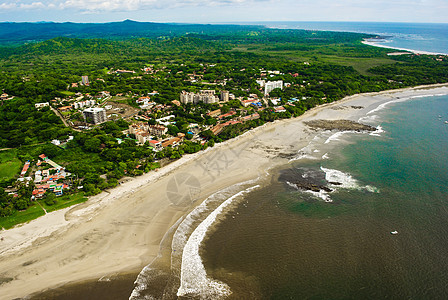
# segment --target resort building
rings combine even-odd
[[[135,135],[136,137],[136,138],[140,144],[144,144],[146,142],[151,140],[151,135],[147,132],[141,132],[143,133],[139,133]]]
[[[180,95],[180,102],[184,104],[190,103],[195,104],[202,102],[203,103],[209,104],[214,103],[218,103],[219,101],[218,97],[215,95],[215,91],[213,90],[202,90],[201,93],[196,93],[183,91]]]
[[[90,83],[89,82],[88,76],[82,76],[82,85],[89,86]]]
[[[132,134],[136,135],[140,133],[148,133],[149,131],[149,125],[145,122],[140,122],[133,124],[129,125],[129,133]]]
[[[160,150],[164,147],[162,147],[162,143],[160,141],[154,140],[150,140],[149,142],[150,146],[151,146],[156,150]]]
[[[49,102],[46,102],[42,103],[37,103],[35,104],[35,108],[40,109],[40,108],[49,106]]]
[[[149,126],[149,133],[153,134],[154,135],[161,136],[167,133],[168,129],[168,128],[162,125],[153,125]]]
[[[277,80],[279,81],[270,81],[266,82],[264,88],[265,86],[265,95],[269,94],[271,91],[277,88],[283,89],[283,81],[281,80]]]
[[[83,114],[86,121],[86,122],[94,124],[99,124],[104,122],[107,120],[105,108],[89,108],[85,110],[84,109]]]
[[[228,102],[229,100],[229,92],[224,90],[223,89],[220,93],[220,98],[221,102]]]

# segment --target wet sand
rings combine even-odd
[[[340,101],[315,108],[298,118],[273,122],[255,129],[235,139],[218,145],[203,152],[186,156],[156,172],[149,173],[125,183],[114,189],[91,198],[85,203],[46,215],[29,223],[0,233],[4,240],[0,242],[0,298],[7,299],[21,297],[70,283],[92,280],[103,282],[116,279],[119,274],[136,274],[157,257],[164,237],[168,238],[180,219],[211,194],[234,184],[259,177],[269,169],[284,163],[312,140],[316,133],[302,122],[317,119],[337,120],[342,119],[357,120],[368,112],[382,104],[402,98],[448,93],[448,84],[421,87],[351,96]]]

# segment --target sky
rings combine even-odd
[[[41,21],[98,23],[120,21],[127,19],[145,22],[209,23],[226,23],[280,21],[355,21],[378,22],[408,22],[431,23],[448,23],[448,0],[301,0],[39,0],[0,0],[0,22],[36,22]]]

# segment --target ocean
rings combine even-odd
[[[375,42],[378,46],[395,47],[401,49],[405,49],[435,53],[448,54],[448,23],[401,23],[367,22],[260,22],[251,24],[264,25],[271,28],[290,29],[305,29],[310,30],[339,31],[365,33],[373,34],[382,36],[385,39]]]
[[[381,126],[381,133],[372,135],[347,133],[333,138],[330,142],[337,144],[328,152],[319,151],[325,147],[325,142],[314,142],[314,159],[302,156],[273,172],[270,183],[249,193],[239,204],[213,231],[203,245],[203,260],[210,277],[227,284],[235,299],[442,299],[448,298],[448,258],[445,253],[448,246],[448,126],[448,95],[416,99],[389,105],[386,109],[372,113],[362,121]],[[290,181],[305,179],[316,183],[327,181],[334,191],[324,194],[299,191]]]

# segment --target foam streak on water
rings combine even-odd
[[[341,140],[339,138],[346,133],[353,132],[351,131],[343,131],[341,132],[337,132],[330,136],[325,142],[325,144],[327,144],[333,141],[337,141]]]
[[[189,238],[184,248],[182,258],[181,279],[181,283],[176,296],[195,296],[201,299],[219,299],[230,295],[231,293],[230,289],[227,284],[212,279],[207,276],[206,271],[199,253],[200,246],[209,228],[215,221],[218,215],[222,213],[224,209],[234,201],[238,197],[259,187],[259,185],[256,185],[234,195],[225,201],[206,218],[194,231]]]

